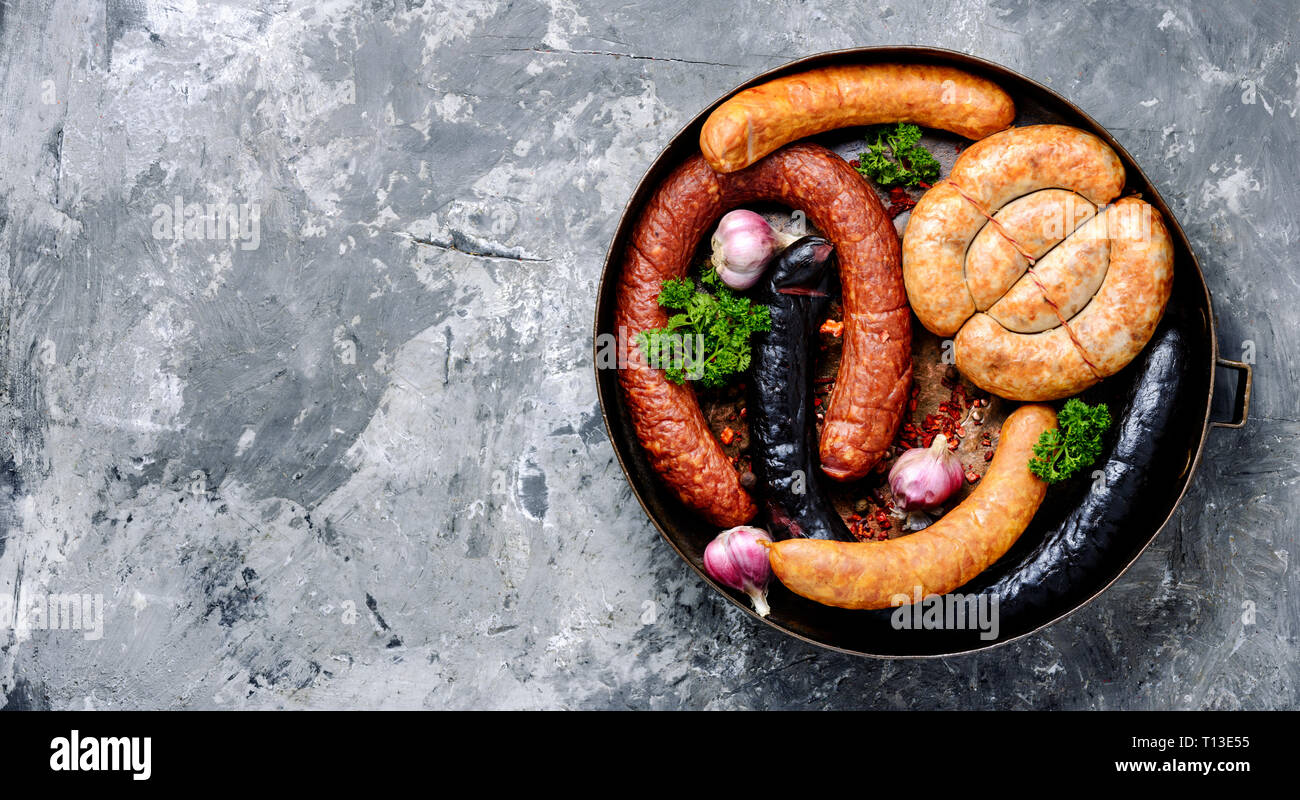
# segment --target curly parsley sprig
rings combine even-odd
[[[1029,462],[1030,472],[1049,483],[1055,483],[1066,479],[1093,463],[1102,452],[1102,435],[1111,425],[1111,416],[1105,403],[1091,406],[1075,398],[1068,400],[1058,415],[1058,428],[1043,432],[1033,449],[1034,456]]]
[[[666,327],[642,331],[637,339],[651,365],[663,369],[669,379],[678,384],[693,380],[708,388],[726,385],[749,366],[751,358],[750,340],[753,332],[770,330],[770,317],[768,308],[736,294],[722,283],[713,269],[706,264],[700,281],[709,291],[698,287],[689,276],[662,282],[658,302],[661,307],[678,312],[670,316]]]
[[[916,186],[922,182],[933,183],[940,176],[940,164],[929,151],[919,144],[922,130],[916,125],[907,123],[898,123],[893,126],[877,126],[869,131],[867,137],[867,150],[859,155],[856,169],[863,175],[885,188],[896,186]]]

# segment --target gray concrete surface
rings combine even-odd
[[[0,387],[6,434],[0,442],[0,597],[0,704],[16,708],[1293,708],[1300,705],[1297,574],[1288,567],[1300,516],[1297,167],[1300,66],[1295,3],[871,2],[601,4],[592,0],[295,2],[0,1]],[[587,339],[600,263],[623,202],[661,146],[701,107],[753,73],[819,50],[889,42],[940,45],[999,61],[1061,91],[1109,127],[1147,170],[1188,230],[1215,297],[1225,355],[1253,351],[1257,369],[1251,425],[1212,433],[1201,470],[1176,517],[1131,571],[1093,605],[1043,633],[990,653],[926,662],[868,662],[820,650],[760,628],[708,590],[660,540],[630,495],[599,420]],[[79,631],[14,627],[18,608],[53,595],[88,596]],[[242,207],[234,229],[173,226],[176,203]]]

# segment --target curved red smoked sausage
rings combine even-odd
[[[636,341],[639,331],[666,326],[667,317],[656,301],[663,280],[685,276],[699,242],[724,212],[749,202],[776,201],[800,211],[836,246],[843,290],[844,349],[837,382],[827,408],[820,449],[823,470],[834,479],[851,480],[867,474],[891,443],[900,422],[911,383],[911,328],[901,270],[899,239],[875,193],[846,161],[819,145],[797,144],[783,148],[744,170],[726,174],[715,173],[700,155],[692,157],[668,175],[641,212],[625,255],[617,292],[615,320],[622,349],[620,381],[634,428],[653,468],[687,506],[722,528],[742,524],[752,519],[757,509],[706,423],[692,387],[671,383],[662,371],[648,366]]]

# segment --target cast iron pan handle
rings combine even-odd
[[[1252,367],[1246,363],[1217,358],[1217,366],[1236,370],[1240,374],[1237,381],[1234,396],[1234,418],[1230,421],[1211,421],[1212,427],[1231,428],[1242,428],[1247,420],[1250,402],[1252,385]]]

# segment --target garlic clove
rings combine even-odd
[[[712,251],[711,262],[723,282],[732,289],[743,290],[752,287],[781,246],[783,241],[762,216],[744,209],[736,209],[723,216],[711,239]]]
[[[958,458],[949,450],[946,436],[938,434],[928,448],[912,448],[899,457],[889,472],[890,487],[898,506],[905,511],[932,509],[941,505],[962,485],[964,471]]]
[[[767,616],[770,611],[766,598],[771,572],[766,545],[773,541],[766,531],[750,526],[738,526],[722,532],[706,546],[703,557],[705,570],[711,577],[727,586],[744,592],[750,597],[756,611],[761,616]]]
[[[753,584],[747,584],[743,589],[750,598],[753,606],[757,614],[761,617],[765,617],[769,615],[770,611],[770,607],[767,601],[767,589],[765,585],[761,588]]]
[[[905,513],[902,528],[904,531],[909,533],[922,530],[934,523],[933,519],[923,511],[913,511]]]
[[[762,270],[756,270],[748,273],[736,271],[724,266],[716,269],[722,281],[730,288],[740,291],[746,290],[754,286],[762,275]]]

